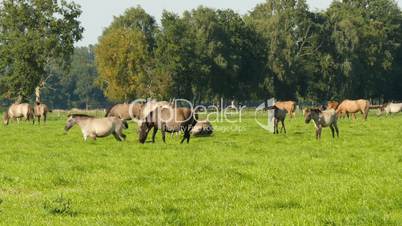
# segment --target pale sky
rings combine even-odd
[[[83,40],[77,43],[76,46],[86,46],[90,44],[96,44],[98,39],[105,27],[107,27],[112,21],[114,16],[122,15],[127,8],[139,5],[146,10],[146,12],[155,17],[158,22],[158,24],[164,9],[180,14],[181,14],[186,10],[190,10],[202,5],[217,9],[223,9],[230,8],[241,14],[245,14],[254,8],[259,3],[265,2],[265,0],[73,0],[82,6],[83,12],[80,19],[85,30]],[[307,0],[311,10],[319,10],[326,9],[333,0]],[[402,6],[402,0],[398,0],[399,6]]]

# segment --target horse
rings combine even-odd
[[[338,108],[339,104],[339,102],[335,101],[328,101],[326,108],[326,110],[332,109],[336,110]]]
[[[370,104],[368,100],[361,99],[359,100],[344,100],[338,107],[336,111],[337,115],[340,116],[347,114],[346,115],[349,117],[350,112],[353,116],[355,120],[356,118],[356,117],[355,113],[360,112],[363,114],[363,119],[367,120]]]
[[[106,137],[112,134],[117,141],[124,141],[127,135],[123,134],[123,129],[128,129],[128,125],[126,121],[119,118],[115,117],[95,118],[95,117],[83,114],[69,114],[64,130],[66,134],[75,124],[78,124],[81,129],[85,142],[89,136],[91,138],[94,140],[99,137],[100,138]]]
[[[17,104],[15,103],[10,106],[6,112],[4,112],[3,117],[3,121],[4,125],[8,125],[11,118],[12,119],[16,119],[18,123],[20,119],[23,118],[27,121],[33,120],[33,125],[34,123],[34,111],[32,107],[27,103]]]
[[[330,127],[332,134],[333,138],[335,138],[335,130],[338,138],[339,136],[339,130],[337,124],[337,114],[335,110],[333,109],[322,111],[318,109],[307,109],[306,112],[305,118],[305,122],[306,124],[310,123],[311,120],[313,120],[315,125],[316,131],[316,138],[317,140],[321,139],[321,136],[322,128],[329,127]]]
[[[44,123],[46,123],[47,117],[47,113],[52,111],[48,109],[47,105],[40,103],[36,103],[34,107],[34,116],[37,117],[38,122],[40,125],[40,120],[42,116],[43,118]]]
[[[128,104],[124,103],[126,104],[117,104],[107,110],[105,117],[117,117],[123,120],[125,120],[140,119],[141,111],[142,113],[143,104],[139,103],[132,104]]]
[[[388,115],[393,113],[397,113],[402,111],[402,103],[389,103],[387,104],[386,104],[380,108],[381,113],[385,112],[387,116]]]
[[[279,101],[275,103],[275,106],[279,108],[279,109],[286,110],[289,114],[290,118],[291,118],[295,117],[296,103],[297,102],[291,101]]]
[[[203,121],[198,121],[194,127],[192,128],[191,133],[194,136],[210,136],[213,132],[213,128],[211,123],[207,120]]]
[[[285,121],[287,113],[287,110],[278,108],[276,105],[274,106],[266,108],[269,110],[274,110],[274,134],[279,134],[279,132],[278,125],[280,121],[282,125],[282,126],[280,131],[284,130],[285,135],[286,133],[286,129],[284,121]]]
[[[143,109],[142,118],[138,121],[139,127],[139,142],[143,144],[146,140],[149,132],[153,128],[152,142],[154,143],[156,134],[159,129],[161,130],[163,143],[166,143],[165,138],[166,132],[171,133],[175,133],[181,131],[184,133],[183,138],[181,141],[182,144],[186,139],[188,144],[190,140],[190,133],[191,129],[196,123],[196,116],[192,109],[186,108],[178,108],[174,107],[167,102],[148,102]]]

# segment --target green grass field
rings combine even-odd
[[[228,123],[213,124],[218,130],[214,136],[206,138],[192,138],[190,144],[179,145],[179,138],[168,137],[167,144],[163,144],[159,133],[156,144],[139,145],[135,125],[130,123],[127,142],[118,143],[111,137],[85,143],[78,127],[73,128],[67,136],[63,131],[65,118],[58,119],[54,117],[45,125],[33,126],[27,123],[15,124],[0,128],[0,225],[104,225],[137,224],[208,225],[402,225],[402,115],[381,118],[371,115],[366,123],[359,117],[358,121],[341,120],[339,125],[341,138],[332,140],[329,128],[323,131],[322,141],[315,141],[313,124],[306,125],[301,117],[287,121],[288,134],[274,135],[260,128],[255,122],[253,114],[247,114],[241,123],[235,125],[240,130],[234,130],[233,125]]]

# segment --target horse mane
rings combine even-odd
[[[89,118],[94,118],[96,117],[85,114],[68,114],[67,118],[68,117],[72,117],[74,118],[78,117]]]
[[[114,107],[115,106],[113,106],[109,107],[106,111],[106,113],[104,117],[108,117],[109,114]]]

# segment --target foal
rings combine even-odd
[[[337,124],[337,115],[335,110],[333,109],[322,111],[318,109],[307,109],[305,113],[305,122],[306,124],[310,123],[311,120],[313,120],[316,128],[316,139],[321,139],[321,134],[323,126],[324,127],[330,127],[332,134],[333,138],[335,138],[335,130],[338,138],[339,136],[339,130]]]
[[[274,134],[279,134],[279,132],[278,125],[280,121],[282,125],[281,129],[281,133],[283,128],[285,135],[286,133],[286,129],[284,121],[285,121],[286,117],[286,116],[288,112],[286,109],[282,109],[278,108],[276,105],[274,106],[266,108],[269,110],[274,110]]]

